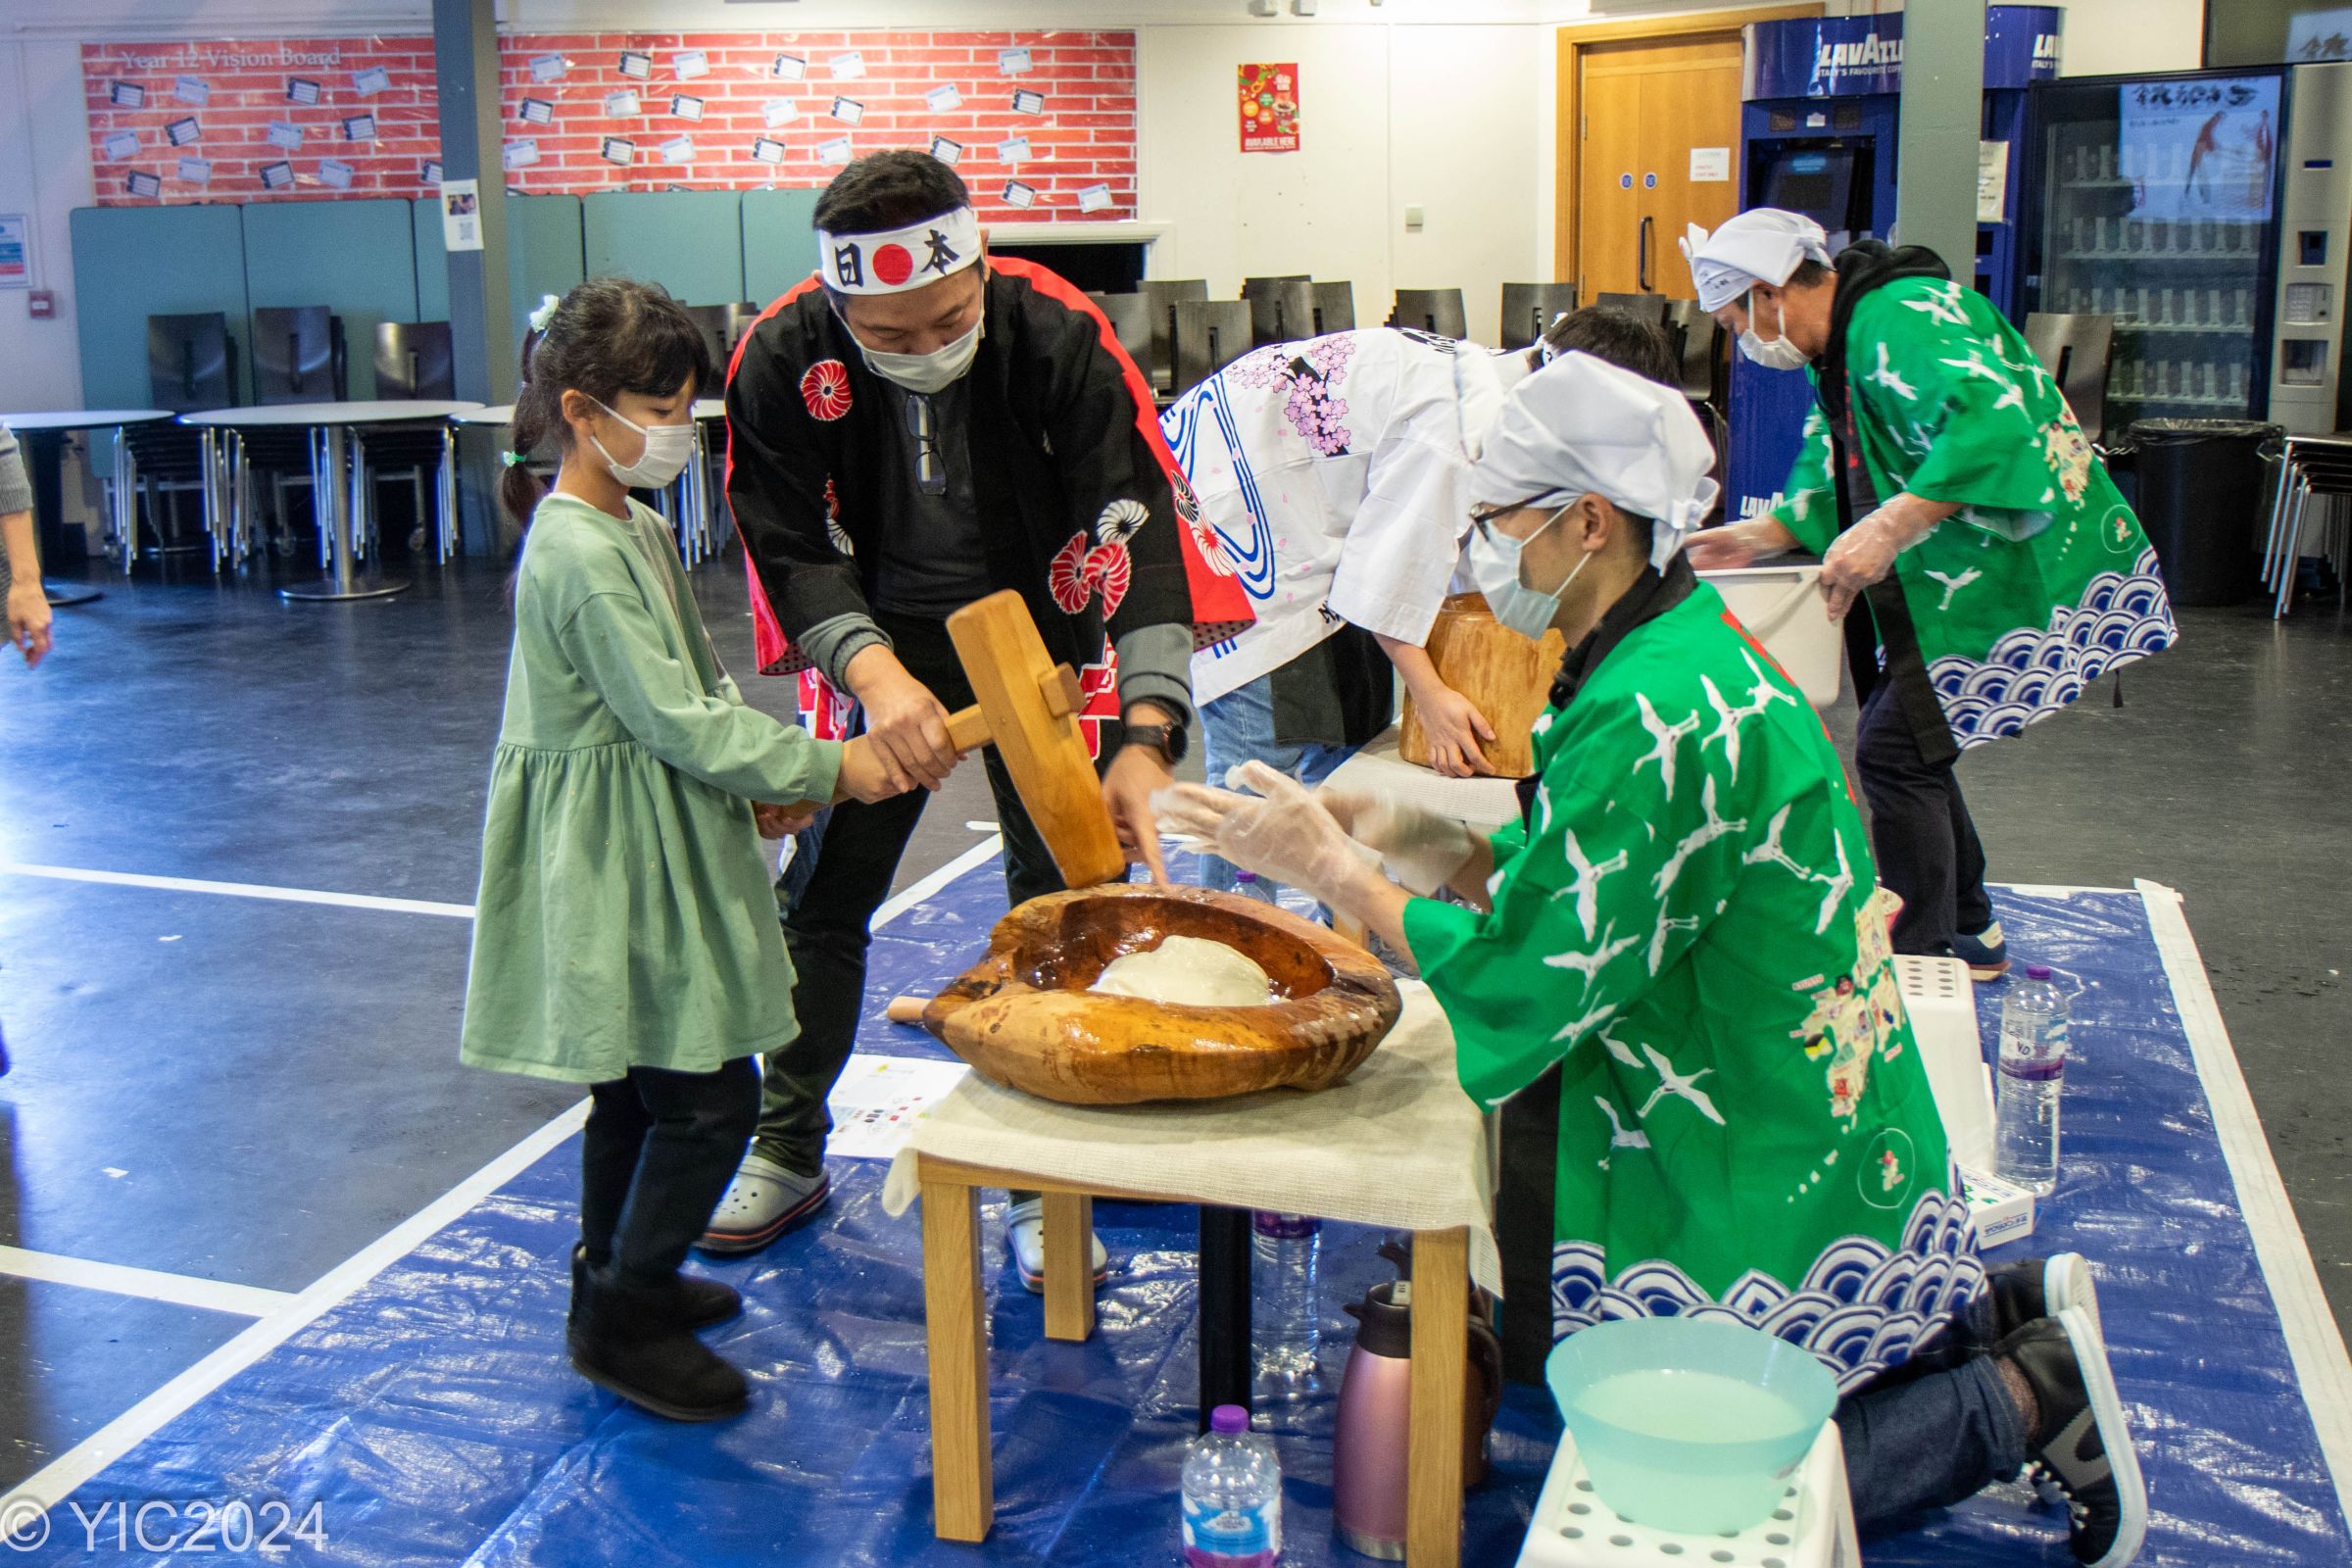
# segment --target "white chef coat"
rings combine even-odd
[[[1423,644],[1449,586],[1469,522],[1468,466],[1507,389],[1528,371],[1524,350],[1498,355],[1478,346],[1393,328],[1374,328],[1260,348],[1184,395],[1162,415],[1162,426],[1225,559],[1250,596],[1257,619],[1243,634],[1194,655],[1195,701],[1205,704],[1282,666],[1349,622],[1407,644]]]

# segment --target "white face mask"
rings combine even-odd
[[[964,375],[974,363],[985,323],[985,311],[969,331],[930,354],[897,354],[872,349],[859,342],[860,353],[867,367],[880,376],[911,392],[927,396],[936,394]]]
[[[628,466],[618,463],[592,431],[589,438],[607,462],[613,477],[625,486],[659,491],[674,481],[691,461],[694,432],[691,423],[639,426],[600,401],[597,406],[612,418],[640,435],[644,441],[640,458]]]
[[[1740,336],[1740,345],[1744,357],[1766,368],[1780,370],[1803,369],[1810,362],[1810,357],[1790,343],[1786,334],[1785,314],[1776,306],[1776,315],[1779,318],[1779,335],[1769,340],[1760,337],[1754,330],[1756,316],[1756,300],[1751,292],[1748,302],[1749,325]]]
[[[1562,595],[1593,557],[1588,552],[1558,586],[1550,592],[1535,591],[1521,580],[1524,546],[1549,528],[1574,503],[1560,507],[1525,541],[1500,532],[1490,523],[1474,525],[1468,544],[1471,575],[1497,622],[1533,640],[1542,640],[1558,613]]]

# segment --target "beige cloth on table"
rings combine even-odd
[[[1405,982],[1401,1019],[1378,1050],[1342,1085],[1312,1095],[1280,1089],[1229,1100],[1118,1106],[1075,1106],[1050,1102],[971,1074],[931,1109],[894,1159],[883,1196],[886,1212],[902,1215],[918,1196],[917,1154],[1056,1181],[1410,1231],[1467,1228],[1472,1279],[1499,1296],[1502,1278],[1494,1234],[1488,1121],[1456,1082],[1451,1029],[1425,985]]]

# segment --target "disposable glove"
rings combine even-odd
[[[1410,891],[1424,897],[1434,896],[1475,856],[1481,839],[1462,821],[1410,804],[1384,793],[1362,793],[1324,787],[1315,796],[1353,840],[1378,854],[1387,875]]]

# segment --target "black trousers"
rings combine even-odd
[[[1856,772],[1872,812],[1872,837],[1881,882],[1904,901],[1890,938],[1895,952],[1915,955],[1947,952],[1955,933],[1979,933],[1992,922],[1992,908],[1984,887],[1985,858],[1954,772],[1956,760],[1929,762],[1898,702],[1893,680],[1881,680],[1862,705],[1857,735]]]
[[[862,1010],[871,918],[889,895],[903,853],[930,798],[920,789],[879,804],[846,803],[831,808],[815,847],[814,865],[784,917],[787,946],[798,974],[792,1003],[802,1031],[793,1044],[763,1060],[762,1100],[756,1152],[804,1176],[818,1173],[831,1124],[825,1101],[853,1049]],[[998,752],[991,746],[983,757],[1003,835],[1007,899],[1013,906],[1064,888],[1060,874],[1021,802]],[[961,709],[975,701],[943,621],[877,615],[901,662],[950,710]],[[1107,734],[1101,754],[1107,760],[1117,739]]]
[[[702,1234],[734,1173],[758,1117],[758,1080],[751,1058],[742,1056],[708,1074],[633,1067],[624,1078],[596,1084],[583,1137],[581,1231],[591,1268],[612,1264],[622,1285],[655,1286],[675,1274]]]

